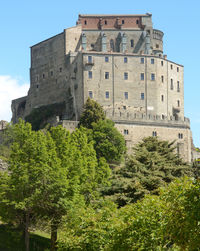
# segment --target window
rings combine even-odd
[[[84,24],[87,25],[87,20],[86,21],[85,19]]]
[[[156,44],[156,48],[159,48],[159,44]]]
[[[162,119],[165,119],[165,117],[162,113]]]
[[[151,80],[154,81],[155,81],[155,74],[153,72],[151,75]]]
[[[44,80],[45,78],[45,74],[43,72],[42,77]]]
[[[122,20],[122,24],[125,24],[125,22],[126,21]]]
[[[107,20],[106,19],[104,23],[105,23],[106,26],[107,24]]]
[[[36,88],[39,88],[39,85],[36,85]]]
[[[129,133],[128,129],[124,129],[124,135],[128,135]]]
[[[157,132],[155,131],[153,131],[152,134],[153,137],[156,137],[157,136]]]
[[[164,83],[164,76],[162,74],[161,78],[161,82]]]
[[[180,107],[180,100],[177,100],[177,106]]]
[[[163,61],[161,61],[161,66],[163,66]]]
[[[171,79],[171,82],[170,89],[173,90],[173,79]]]
[[[144,100],[144,93],[141,93],[141,100]]]
[[[105,79],[109,79],[109,72],[105,72]]]
[[[161,100],[163,103],[164,99],[164,95],[161,95]]]
[[[50,75],[53,76],[53,71],[52,72],[51,70]]]
[[[177,67],[177,72],[179,72],[179,67]]]
[[[177,81],[177,92],[180,92],[180,83],[181,82]]]
[[[154,59],[152,57],[151,62],[151,64],[154,64]]]
[[[140,61],[141,64],[144,64],[144,58],[141,58]]]
[[[109,62],[109,57],[106,56],[105,58],[105,62]]]
[[[92,63],[92,56],[88,56],[88,63]]]
[[[173,69],[173,65],[171,63],[171,69]]]
[[[128,58],[126,57],[124,57],[124,63],[127,63],[128,62]]]
[[[131,46],[133,49],[134,45],[134,40],[133,39],[129,42],[131,42]]]
[[[183,134],[181,133],[179,133],[178,136],[179,139],[183,139]]]
[[[128,80],[128,73],[126,72],[124,72],[124,80]]]
[[[125,99],[128,99],[128,92],[124,92],[124,95]]]
[[[105,94],[105,98],[108,99],[109,99],[109,91],[106,91]]]
[[[93,98],[93,92],[91,91],[89,91],[89,97],[92,98]]]
[[[140,78],[142,80],[144,80],[144,73],[141,73]]]
[[[62,67],[61,68],[60,66],[59,71],[62,72]]]
[[[92,79],[92,71],[88,71],[88,78],[91,79]]]
[[[139,24],[139,20],[136,20],[136,24]]]
[[[36,83],[39,79],[39,77],[37,75],[35,81],[36,79]]]

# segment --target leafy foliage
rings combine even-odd
[[[32,126],[33,130],[37,130],[41,129],[45,127],[48,119],[54,116],[59,116],[64,114],[65,108],[65,102],[61,102],[63,103],[57,103],[39,107],[32,110],[30,114],[25,117],[25,120],[30,123],[32,124]]]
[[[112,199],[117,202],[119,206],[124,206],[125,204],[135,202],[139,199],[143,198],[145,194],[158,194],[158,188],[166,184],[172,182],[176,178],[184,176],[193,176],[191,168],[178,157],[174,152],[173,141],[171,144],[167,141],[162,141],[155,137],[143,138],[142,142],[138,143],[133,150],[133,154],[127,157],[126,162],[124,167],[115,170],[113,175],[111,188],[104,192],[106,195],[111,196]]]
[[[92,123],[96,123],[101,120],[104,120],[105,118],[105,114],[102,107],[96,102],[90,98],[89,97],[84,106],[84,110],[80,119],[79,126],[79,127],[82,126],[89,129],[92,129]]]

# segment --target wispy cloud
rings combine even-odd
[[[27,95],[28,87],[29,89],[29,84],[18,78],[14,78],[10,76],[8,76],[0,75],[0,120],[5,120],[10,121],[11,119],[12,114],[11,111],[11,101],[14,99]]]

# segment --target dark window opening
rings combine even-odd
[[[125,24],[125,22],[126,21],[122,20],[122,24]]]
[[[131,42],[131,46],[133,49],[134,45],[134,40],[132,38]]]
[[[87,25],[87,20],[86,21],[85,19],[84,24]]]

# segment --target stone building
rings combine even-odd
[[[84,104],[89,96],[103,106],[107,116],[113,120],[116,126],[125,137],[127,145],[129,148],[144,137],[149,136],[157,136],[163,139],[176,142],[178,152],[186,161],[190,162],[192,158],[192,138],[189,119],[184,117],[184,89],[183,66],[167,59],[167,55],[163,55],[163,32],[152,27],[152,15],[147,13],[143,15],[79,15],[76,26],[66,29],[61,33],[31,47],[30,89],[27,96],[12,101],[13,123],[20,117],[25,118],[35,109],[48,106],[53,104],[63,106],[58,110],[51,115],[58,116],[62,121],[63,125],[71,129],[76,125],[80,117]]]

